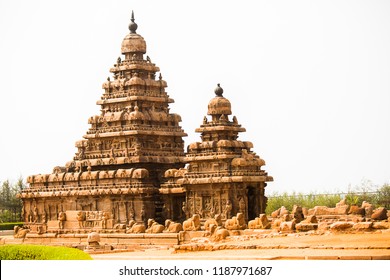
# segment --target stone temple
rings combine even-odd
[[[266,162],[252,151],[253,146],[251,142],[238,140],[239,133],[246,131],[232,114],[230,101],[223,96],[223,89],[218,85],[215,91],[215,97],[210,100],[203,122],[196,130],[200,135],[201,141],[190,144],[185,153],[183,137],[187,136],[179,124],[181,120],[180,115],[170,112],[169,104],[175,102],[166,92],[167,83],[163,80],[159,69],[146,54],[146,42],[138,32],[133,13],[129,27],[130,33],[122,40],[121,55],[110,70],[112,74],[103,84],[103,94],[96,104],[101,106],[101,114],[90,117],[88,121],[90,126],[82,140],[76,142],[77,153],[64,167],[56,166],[51,174],[32,175],[27,178],[28,187],[20,193],[23,204],[23,215],[25,224],[33,231],[40,233],[62,230],[105,230],[114,228],[118,224],[127,224],[132,220],[145,223],[150,217],[160,222],[169,219],[180,222],[197,213],[204,220],[217,214],[226,219],[243,212],[246,221],[253,219],[265,211],[267,200],[264,193],[267,181],[274,180],[261,168]]]

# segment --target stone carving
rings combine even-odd
[[[145,233],[146,229],[145,225],[142,223],[137,223],[133,220],[132,219],[129,223],[128,228],[126,232],[127,233]]]
[[[161,233],[165,230],[165,226],[162,225],[158,223],[153,219],[149,219],[148,222],[148,228],[146,229],[146,233],[153,233],[153,234],[157,233]]]
[[[84,222],[86,219],[86,217],[85,212],[81,211],[80,210],[77,214],[77,219],[79,223],[79,227],[82,228],[84,228]]]
[[[210,230],[211,225],[214,225],[218,227],[222,226],[222,218],[221,214],[216,214],[214,217],[214,218],[207,219],[204,224],[204,230],[206,231],[210,231],[211,233],[211,228]]]
[[[215,224],[211,224],[210,227],[211,239],[216,242],[226,239],[230,234],[228,230],[224,228],[216,226]]]
[[[87,249],[95,249],[99,247],[100,246],[99,241],[100,243],[100,235],[96,232],[92,232],[88,234],[87,238],[87,242],[88,244]]]
[[[102,227],[103,229],[107,229],[108,228],[107,226],[107,222],[110,218],[110,216],[111,216],[109,212],[104,211],[103,213],[102,222]]]
[[[225,228],[229,230],[242,230],[246,228],[246,225],[243,213],[236,213],[238,214],[230,219],[227,219],[225,223]]]
[[[224,211],[224,215],[226,219],[230,219],[231,217],[232,205],[229,199],[228,201],[227,199]]]
[[[266,215],[264,214],[260,214],[260,216],[254,220],[249,221],[248,224],[248,228],[251,229],[267,229],[271,228],[271,224],[268,219]]]
[[[199,214],[195,214],[190,218],[188,219],[183,222],[183,230],[186,231],[196,231],[201,230],[201,227],[200,218]]]
[[[182,224],[175,222],[174,222],[169,219],[168,218],[165,222],[165,228],[164,232],[175,233],[179,233],[177,232],[183,231],[183,227]]]
[[[64,227],[66,219],[66,213],[61,211],[58,215],[58,225],[59,229],[64,229]]]
[[[14,238],[22,238],[24,239],[29,231],[31,231],[27,228],[24,228],[19,226],[15,226],[14,229]]]
[[[38,209],[35,205],[33,213],[33,221],[34,223],[38,223],[39,217]]]

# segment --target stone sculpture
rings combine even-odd
[[[216,242],[226,239],[226,237],[230,236],[230,234],[228,230],[224,228],[216,226],[215,224],[211,224],[210,227],[211,239]]]
[[[246,225],[243,213],[237,213],[237,215],[231,218],[226,220],[225,225],[224,227],[229,230],[242,230],[246,228]]]
[[[149,219],[148,222],[148,227],[145,232],[148,233],[154,233],[152,234],[158,233],[162,233],[164,231],[165,227],[165,226],[158,223],[153,219]]]
[[[177,232],[183,231],[183,227],[182,224],[175,222],[174,222],[169,219],[168,218],[165,222],[165,228],[164,232],[175,233],[179,233]]]
[[[203,227],[205,231],[211,231],[210,227],[211,225],[222,226],[222,215],[220,214],[216,214],[214,217],[206,220]]]
[[[66,213],[61,211],[58,215],[58,225],[59,229],[64,229],[64,227],[66,219]]]
[[[25,238],[27,234],[30,230],[19,226],[15,226],[14,229],[14,238],[20,238],[24,239]]]
[[[196,231],[201,230],[200,216],[198,214],[194,214],[192,217],[183,222],[183,230],[186,231]]]
[[[256,218],[255,219],[248,222],[248,228],[251,229],[267,229],[271,228],[271,224],[268,219],[266,215],[264,214],[260,214],[260,216]]]
[[[142,223],[137,223],[133,220],[132,219],[129,223],[128,228],[126,232],[127,233],[144,233],[146,232],[146,228],[144,224]]]

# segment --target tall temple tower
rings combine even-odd
[[[109,71],[114,75],[103,84],[104,91],[97,103],[101,107],[100,114],[89,118],[90,127],[83,139],[76,142],[77,152],[72,160],[63,167],[55,167],[52,174],[28,176],[29,187],[20,194],[24,205],[24,218],[26,223],[50,229],[58,226],[58,219],[60,212],[69,225],[71,220],[84,219],[84,227],[110,227],[116,223],[126,223],[130,220],[145,221],[149,218],[162,219],[161,214],[163,206],[159,191],[160,183],[164,173],[168,169],[184,167],[184,144],[183,137],[187,135],[179,125],[181,118],[178,114],[170,113],[169,104],[175,102],[166,92],[167,83],[163,80],[159,69],[146,54],[146,43],[143,37],[137,33],[137,26],[133,12],[129,27],[130,33],[123,39],[121,50],[122,55]]]
[[[181,221],[197,213],[203,220],[219,213],[226,220],[237,213],[243,213],[246,220],[251,220],[265,211],[266,205],[265,189],[266,182],[274,180],[261,168],[266,162],[252,151],[253,146],[251,142],[238,140],[239,133],[246,131],[232,115],[231,102],[224,97],[222,88],[218,85],[215,91],[216,96],[209,101],[207,114],[197,131],[201,136],[201,142],[192,143],[185,154],[183,137],[187,136],[179,124],[181,120],[180,115],[169,112],[169,104],[175,102],[166,92],[167,83],[163,80],[159,69],[146,54],[146,41],[138,33],[133,13],[129,27],[130,33],[123,39],[120,56],[110,71],[113,75],[103,83],[103,94],[97,103],[101,108],[101,113],[89,118],[90,127],[81,140],[76,142],[77,153],[64,167],[56,166],[51,174],[41,174],[29,176],[27,180],[29,187],[21,192],[20,196],[23,201],[23,215],[25,224],[34,232],[40,233],[60,230],[69,231],[111,230],[116,225],[126,224],[131,220],[145,223],[150,217],[161,223],[166,219]]]
[[[204,117],[202,125],[195,131],[200,133],[202,142],[196,142],[189,145],[186,157],[187,169],[168,169],[165,174],[166,182],[162,185],[161,193],[165,194],[165,203],[169,217],[173,219],[179,219],[197,214],[203,219],[212,218],[216,214],[221,214],[222,219],[227,219],[238,213],[243,213],[246,220],[252,220],[260,214],[265,212],[266,204],[265,190],[266,182],[274,180],[262,168],[266,162],[252,151],[253,146],[251,142],[238,140],[239,133],[247,131],[238,122],[236,116],[230,117],[232,113],[230,101],[223,96],[223,90],[219,84],[215,90],[216,96],[209,102],[207,114],[212,118]]]

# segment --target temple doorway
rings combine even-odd
[[[248,205],[248,220],[253,220],[258,216],[257,212],[256,201],[256,191],[254,187],[248,186],[250,187],[247,187]]]

